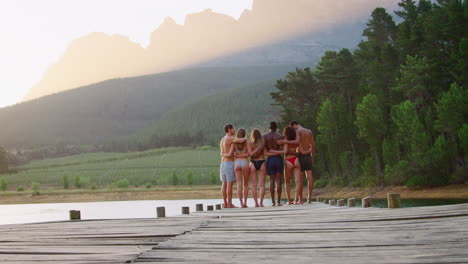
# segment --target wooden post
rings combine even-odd
[[[81,220],[81,214],[79,210],[70,210],[69,212],[69,216],[70,220]]]
[[[321,200],[321,198],[316,198],[316,202],[320,202]]]
[[[347,206],[350,207],[355,207],[356,205],[356,199],[354,198],[349,198],[347,202]]]
[[[160,218],[164,218],[165,216],[165,207],[158,207],[156,208],[157,210],[157,217]]]
[[[344,206],[344,199],[341,199],[337,200],[337,206],[341,207]]]
[[[329,199],[328,201],[328,199],[323,199],[323,203],[328,204]]]
[[[208,205],[207,207],[207,211],[213,211],[214,208],[213,205]]]
[[[366,197],[362,199],[362,208],[366,208],[371,207],[371,197],[369,196],[370,197]]]
[[[216,210],[221,210],[222,208],[221,204],[216,204]]]
[[[387,194],[388,202],[388,208],[400,208],[401,203],[400,200],[400,194],[398,193],[389,193]]]
[[[186,215],[190,214],[190,207],[183,207],[181,208],[182,214],[188,214]]]
[[[332,199],[333,200],[329,200],[329,205],[331,206],[335,206],[336,204],[336,200]]]
[[[196,211],[203,211],[203,204],[196,204]]]

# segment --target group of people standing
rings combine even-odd
[[[220,168],[220,179],[222,183],[222,195],[225,208],[236,208],[232,202],[234,180],[237,181],[237,193],[240,203],[240,207],[247,207],[247,200],[249,192],[249,183],[252,182],[252,194],[256,207],[262,207],[265,194],[265,185],[266,175],[270,175],[270,192],[273,206],[281,206],[282,182],[283,174],[286,186],[287,204],[303,204],[303,176],[306,175],[308,182],[308,190],[307,203],[311,202],[313,187],[312,169],[315,152],[313,135],[311,131],[303,127],[296,121],[291,121],[289,126],[285,127],[282,135],[277,132],[277,122],[271,122],[269,128],[270,132],[262,135],[259,129],[254,129],[251,133],[250,140],[246,139],[247,131],[241,128],[236,131],[231,123],[224,126],[225,135],[220,142],[221,163]],[[292,200],[290,184],[293,177],[295,182],[295,196]],[[260,198],[258,194],[258,184],[260,188]],[[275,190],[277,195],[277,200],[275,200]]]

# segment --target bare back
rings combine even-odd
[[[248,152],[247,145],[248,144],[247,141],[246,142],[240,143],[235,143],[235,152],[236,154],[240,154]],[[245,158],[238,158],[241,159],[247,159]]]
[[[312,131],[308,129],[301,127],[297,129],[297,132],[300,137],[299,139],[299,143],[302,148],[306,150],[310,148],[314,149],[314,140]]]
[[[264,150],[262,150],[256,155],[251,156],[251,160],[264,160]],[[251,146],[252,149],[255,150],[259,147],[262,147],[263,142],[262,142],[255,144],[255,142],[250,142]],[[264,146],[263,147],[264,149]]]
[[[226,136],[222,138],[220,142],[220,148],[221,154],[228,154],[230,150],[231,145],[235,139],[233,136]],[[230,162],[234,161],[234,158],[232,157],[222,157],[222,161],[225,162]]]
[[[276,132],[269,132],[263,136],[265,141],[265,146],[267,151],[274,150],[281,150],[282,148],[282,146],[277,143],[277,141],[283,139],[283,136],[282,136]]]

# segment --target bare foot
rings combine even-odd
[[[297,201],[296,205],[297,204],[298,205],[303,204],[303,203],[302,199],[301,201]]]
[[[231,205],[227,208],[238,208],[238,207],[234,205]]]
[[[260,207],[264,207],[264,205],[262,204],[260,204]]]
[[[260,207],[259,204],[256,204],[255,207]]]
[[[307,198],[307,203],[310,204],[311,202],[311,198]]]
[[[286,204],[287,205],[292,205],[292,203],[288,201]]]
[[[282,206],[281,202],[280,204],[279,202],[277,206]]]

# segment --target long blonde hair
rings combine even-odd
[[[260,145],[262,141],[262,136],[260,130],[256,128],[252,131],[251,136],[250,138],[253,143],[254,146],[256,147],[260,146]]]
[[[245,138],[246,134],[246,130],[243,128],[239,128],[237,131],[236,137],[239,138]],[[243,150],[244,146],[244,144],[236,144],[237,150]]]

